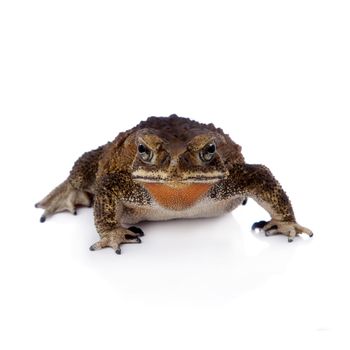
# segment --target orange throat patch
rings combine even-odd
[[[182,210],[188,208],[192,206],[206,194],[213,184],[200,183],[180,184],[181,183],[171,185],[160,183],[144,183],[143,185],[147,191],[151,194],[152,198],[160,205],[166,208],[174,210]]]

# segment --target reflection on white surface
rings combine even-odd
[[[176,303],[205,303],[224,304],[243,293],[262,286],[272,276],[276,273],[282,273],[290,262],[293,254],[293,247],[288,246],[287,239],[277,243],[283,254],[265,240],[261,240],[247,229],[242,231],[233,216],[230,214],[219,218],[199,220],[177,220],[169,222],[153,223],[143,223],[141,226],[146,235],[143,239],[143,243],[139,246],[124,246],[122,260],[116,267],[113,251],[104,252],[99,256],[94,256],[90,266],[97,270],[101,259],[103,263],[97,273],[106,278],[117,289],[122,290],[127,294],[133,294],[138,295],[141,288],[143,292],[138,298],[157,301],[171,299]],[[121,275],[128,280],[127,284],[120,286],[121,273],[130,273],[130,268],[134,277],[130,280],[125,276]],[[278,264],[274,263],[276,258],[280,258]],[[124,268],[128,270],[119,271]],[[106,268],[106,258],[108,263]]]
[[[301,237],[290,244],[284,236],[267,237],[250,231],[251,222],[265,218],[264,213],[258,206],[252,202],[231,214],[211,219],[181,220],[139,224],[146,234],[141,245],[123,245],[122,256],[118,256],[110,249],[94,252],[88,250],[89,245],[97,239],[91,209],[81,209],[76,217],[69,214],[59,214],[42,225],[38,221],[38,210],[29,211],[25,217],[31,228],[30,233],[21,235],[22,244],[13,251],[5,250],[1,258],[3,263],[11,260],[11,270],[5,272],[3,278],[11,282],[3,292],[10,302],[5,305],[8,329],[15,326],[27,329],[24,334],[34,341],[39,334],[30,321],[34,315],[47,334],[56,335],[56,330],[42,320],[47,319],[67,335],[77,339],[72,330],[79,323],[78,332],[84,340],[87,336],[84,330],[93,328],[99,332],[114,332],[115,327],[121,329],[126,338],[133,336],[129,324],[135,322],[143,324],[137,332],[142,338],[160,347],[173,336],[175,328],[191,341],[200,337],[199,343],[218,344],[225,350],[230,342],[230,337],[217,340],[215,334],[238,332],[235,339],[241,339],[251,327],[261,337],[265,337],[270,327],[283,335],[292,323],[294,332],[325,333],[341,330],[344,325],[339,317],[348,309],[348,304],[340,304],[337,300],[347,300],[348,285],[333,272],[333,267],[342,272],[343,266],[339,264],[342,255],[332,257],[331,261],[326,258],[336,246],[322,233],[316,232],[314,238]],[[141,339],[135,338],[131,344],[142,344]],[[339,299],[329,302],[330,295],[336,295]],[[93,338],[89,344],[97,346],[98,340]],[[154,341],[152,332],[161,332]],[[174,341],[174,348],[180,346],[179,339]]]

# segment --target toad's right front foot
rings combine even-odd
[[[128,229],[120,227],[110,231],[103,235],[100,240],[91,246],[90,249],[92,251],[98,250],[106,247],[110,247],[115,250],[116,254],[121,254],[121,250],[120,245],[128,243],[141,243],[141,239],[138,237],[143,236],[143,230],[133,226]]]
[[[40,222],[44,222],[49,217],[59,212],[68,211],[75,215],[77,214],[77,207],[84,206],[91,207],[92,201],[88,193],[83,191],[77,190],[66,180],[56,188],[43,199],[39,202],[35,204],[35,208],[41,208],[45,210],[43,214],[40,219]]]

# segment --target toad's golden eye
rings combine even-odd
[[[214,156],[216,151],[216,145],[213,143],[211,143],[207,145],[200,151],[200,154],[199,154],[202,161],[207,162],[213,159]]]
[[[149,148],[142,144],[139,144],[138,147],[138,152],[140,156],[141,159],[146,162],[150,162],[151,161],[153,157],[153,153]]]

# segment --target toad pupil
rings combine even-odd
[[[138,148],[139,153],[143,154],[141,153],[146,153],[147,151],[146,147],[144,145],[140,144],[138,147]]]
[[[206,152],[211,154],[215,153],[216,148],[214,144],[210,144],[206,149]]]

